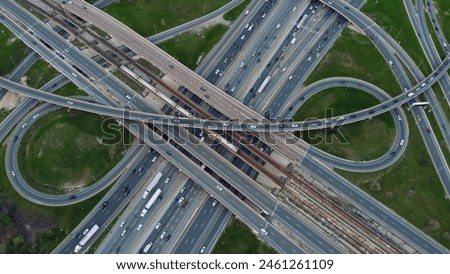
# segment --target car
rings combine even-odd
[[[124,192],[126,192],[128,190],[129,186],[130,185],[125,185],[122,190]]]
[[[138,172],[141,172],[143,170],[144,166],[142,165],[138,170]]]
[[[131,173],[132,175],[136,173],[136,169],[133,169]]]
[[[125,220],[121,222],[120,227],[123,227],[125,225],[126,221],[127,220]]]
[[[33,114],[33,119],[35,119],[39,117],[41,115],[38,113],[34,115]]]
[[[155,156],[152,160],[152,162],[155,162],[157,160],[157,156]]]
[[[160,239],[163,239],[166,235],[167,234],[164,230],[160,236]]]
[[[132,99],[130,95],[129,94],[125,94],[125,98],[129,100],[131,100]]]
[[[176,202],[177,206],[181,206],[182,205],[185,198],[184,197],[180,197],[177,202],[177,204]]]
[[[204,87],[201,87],[199,88],[203,91],[207,91],[206,90]]]
[[[400,115],[397,115],[399,121],[401,121],[402,120]]]
[[[76,239],[79,235],[80,233],[79,232],[75,234],[74,235],[72,238],[72,239]]]
[[[219,185],[217,185],[216,188],[220,191],[222,191],[222,187]]]
[[[392,151],[391,154],[391,156],[395,156],[396,152],[394,151]]]
[[[15,171],[11,171],[12,176],[15,177],[16,175],[15,176]]]
[[[101,211],[102,210],[107,206],[109,202],[107,201],[103,202],[103,203],[100,207]]]
[[[207,247],[203,246],[200,251],[200,253],[204,254],[203,253],[205,252],[206,248]]]
[[[153,242],[149,242],[145,247],[143,250],[144,254],[145,252],[146,254],[153,245]]]
[[[169,241],[171,237],[171,234],[168,234],[165,238],[166,241]]]
[[[73,102],[71,101],[67,101],[67,104],[72,105],[73,105]]]
[[[218,75],[220,71],[218,68],[215,72],[216,75]]]
[[[244,62],[241,62],[240,67],[241,69],[244,65]]]
[[[269,233],[263,228],[261,228],[261,232],[262,234],[266,235]]]
[[[180,191],[180,193],[184,193],[185,189],[185,187],[182,187]]]
[[[255,127],[256,129],[256,125],[254,124],[250,124],[249,127],[250,128],[254,129]]]
[[[276,27],[276,29],[279,29],[281,25],[279,24],[277,24]]]
[[[294,6],[292,10],[294,12],[296,10],[296,6]]]
[[[292,75],[287,79],[291,80],[293,77],[293,75]]]
[[[428,127],[426,130],[428,134],[431,134],[431,131]]]
[[[121,236],[123,236],[127,233],[127,229],[124,229],[121,234]]]
[[[287,67],[284,67],[282,70],[283,72],[286,71]]]
[[[231,90],[231,92],[234,92],[236,88],[234,85]]]
[[[143,224],[139,224],[137,228],[138,231],[142,228]]]
[[[72,200],[76,198],[76,195],[71,195],[69,198],[69,200]]]
[[[24,128],[29,124],[26,122],[20,127]]]
[[[155,226],[155,229],[159,229],[161,227],[161,223],[160,222],[156,224],[158,225]]]
[[[70,73],[75,77],[77,77],[77,76],[74,72]],[[68,52],[68,51],[67,50],[67,52]]]
[[[87,229],[84,230],[83,235],[86,235],[89,231],[88,227]]]
[[[173,154],[169,151],[166,151],[166,154],[170,156]]]
[[[213,208],[217,203],[218,202],[215,198],[212,204]]]
[[[167,177],[164,182],[166,184],[170,181],[170,177]]]
[[[404,142],[404,139],[401,139],[400,144],[400,146],[403,146]]]
[[[18,135],[14,136],[14,141],[15,143],[18,139],[18,136],[16,136]]]
[[[245,35],[242,35],[241,38],[241,40],[245,39]]]
[[[124,196],[127,197],[129,195],[130,191],[126,191],[125,193],[124,191]]]

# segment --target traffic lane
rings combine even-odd
[[[99,208],[97,212],[88,220],[86,220],[87,225],[83,226],[81,230],[74,234],[73,238],[62,249],[65,254],[67,250],[71,251],[68,253],[73,253],[75,247],[81,239],[80,234],[86,229],[91,228],[95,224],[101,227],[103,227],[106,221],[111,217],[111,213],[115,212],[122,204],[126,197],[125,193],[123,190],[125,186],[129,186],[128,187],[131,191],[144,176],[144,174],[134,174],[128,173],[122,183],[119,185],[115,191],[111,193],[110,197],[105,197],[100,203],[102,206],[104,202],[108,202],[103,209]],[[139,163],[142,163],[146,157],[150,157],[149,155],[145,155],[140,159]],[[98,236],[102,232],[95,234]]]
[[[348,197],[348,199],[353,200],[358,204],[362,205],[367,212],[372,215],[372,218],[376,219],[380,224],[383,223],[398,231],[403,232],[402,234],[409,239],[415,241],[420,246],[426,248],[427,252],[435,254],[444,253],[443,250],[433,245],[429,245],[429,242],[423,237],[428,237],[416,231],[416,228],[413,228],[399,217],[388,211],[379,202],[372,198],[355,186],[350,184],[347,184],[345,179],[329,170],[329,169],[316,164],[308,158],[304,157],[301,165],[307,168],[312,172],[323,179],[328,184],[334,187],[337,192]]]
[[[204,233],[204,229],[201,229],[205,223],[208,225],[209,221],[214,219],[214,215],[215,215],[219,207],[219,203],[216,201],[215,207],[211,205],[215,200],[215,198],[209,197],[206,201],[194,220],[191,224],[189,228],[184,235],[184,237],[180,239],[180,243],[177,248],[174,252],[176,254],[186,254],[193,253],[193,249]]]

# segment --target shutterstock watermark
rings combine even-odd
[[[309,118],[303,122],[303,130],[294,132],[292,127],[293,119],[270,119],[262,121],[255,119],[250,119],[222,121],[215,119],[203,119],[193,124],[191,128],[184,126],[174,126],[170,123],[177,122],[177,118],[158,118],[138,121],[132,120],[128,110],[123,110],[123,115],[122,119],[112,118],[103,119],[102,128],[104,135],[101,143],[115,145],[121,143],[127,146],[132,138],[125,138],[124,134],[136,135],[143,139],[148,139],[155,145],[167,143],[172,140],[180,145],[192,144],[198,145],[205,141],[210,145],[216,146],[221,145],[232,145],[261,146],[260,141],[270,146],[276,146],[281,143],[289,145],[294,145],[303,143],[302,139],[313,145],[324,144],[350,144],[341,131],[342,122],[334,118],[332,109],[328,107],[325,111],[325,118],[321,119],[315,118]],[[231,126],[236,124],[242,125],[244,129],[243,131],[236,130]],[[125,125],[128,131],[123,130],[122,125]],[[222,127],[218,127],[218,121]]]

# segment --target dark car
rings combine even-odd
[[[76,195],[71,195],[69,198],[69,200],[72,200],[76,198]]]
[[[171,234],[168,234],[165,238],[166,241],[170,240],[171,236]]]
[[[108,201],[107,201],[103,202],[103,203],[100,207],[101,211],[102,210],[108,205]]]

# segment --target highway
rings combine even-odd
[[[35,24],[35,21],[33,24],[33,31],[34,29],[35,33],[38,33],[42,31],[46,31],[46,29],[44,28],[38,28],[38,25],[40,24]],[[72,56],[72,55],[77,53],[76,50],[70,50],[70,52],[66,52],[66,60]],[[53,43],[56,48],[59,48],[57,47],[59,46],[54,44],[56,40],[56,39],[60,39],[59,37],[55,37],[55,40],[49,41],[47,42],[52,43]],[[58,49],[63,52],[66,47],[65,45],[61,45],[62,48]],[[91,74],[91,75],[99,75],[99,71],[95,72]],[[77,57],[80,59],[78,60],[83,60],[83,56],[81,56],[77,55]],[[237,212],[233,212],[242,218],[243,218],[241,214]],[[221,175],[223,176],[226,174],[221,170],[219,170],[220,171],[219,174],[222,173]],[[184,164],[182,168],[186,173],[186,168],[183,167],[185,166]],[[154,139],[151,143],[153,147],[155,141]],[[274,237],[279,237],[279,235],[278,234],[274,234]],[[25,22],[31,19],[24,19],[23,21]],[[290,248],[286,250],[292,250],[288,252],[290,252],[294,249]],[[292,220],[293,222],[297,222],[299,220]],[[260,193],[264,196],[267,195],[264,193]],[[214,157],[210,157],[212,158],[218,158],[215,155]],[[196,149],[191,149],[194,150],[198,150],[198,148],[194,148]],[[20,14],[17,10],[16,14]],[[29,15],[26,15],[22,13],[22,15],[27,16]],[[73,100],[75,106],[75,100]],[[217,170],[214,171],[218,172],[219,171]],[[229,194],[232,196],[233,196],[233,194]],[[314,235],[315,233],[311,231]],[[145,137],[144,140],[147,140]],[[249,220],[246,218],[244,218],[245,221],[245,219]],[[216,189],[218,188],[214,188],[212,189]],[[225,201],[221,201],[222,203]],[[47,39],[49,38],[47,37],[46,37]],[[163,151],[162,151],[163,153],[165,152]],[[209,158],[209,157],[207,158],[208,160]],[[225,176],[228,177],[228,175]],[[272,206],[275,207],[275,206],[276,205]],[[295,217],[292,218],[295,219]],[[271,199],[270,197],[269,200]],[[10,8],[9,6],[8,8]],[[49,34],[48,32],[47,34]],[[79,63],[81,63],[80,61]],[[111,84],[110,82],[109,84]],[[217,160],[219,159],[215,159]],[[192,168],[191,170],[193,170]],[[328,250],[327,248],[326,250]],[[117,89],[116,90],[117,92]],[[137,101],[137,98],[136,99]]]
[[[31,52],[21,61],[10,74],[9,73],[8,79],[12,81],[18,81],[32,65],[36,62],[39,57],[39,55],[35,52]],[[0,89],[0,101],[3,98],[7,91],[8,90],[2,89]]]
[[[379,42],[374,42],[376,46],[380,51],[384,57],[393,62],[393,71],[396,75],[397,79],[403,88],[409,89],[411,85],[406,73],[401,65],[393,54],[395,52],[408,68],[416,80],[420,83],[425,78],[417,66],[403,49],[399,45],[395,40],[376,24],[365,15],[356,9],[342,1],[338,0],[325,1],[319,0],[343,15],[357,27],[369,36],[373,40],[375,39]],[[416,117],[421,117],[418,126],[433,163],[446,193],[446,197],[450,197],[450,171],[445,159],[442,151],[435,136],[431,134],[431,125],[427,118],[425,111],[421,108],[410,108]],[[444,115],[438,109],[432,113],[440,125],[445,125],[447,122]],[[423,92],[430,87],[425,84],[416,87],[414,93]],[[384,46],[390,47],[390,50],[382,50]],[[447,57],[443,64],[447,63],[448,57]],[[432,77],[437,73],[434,73]]]

